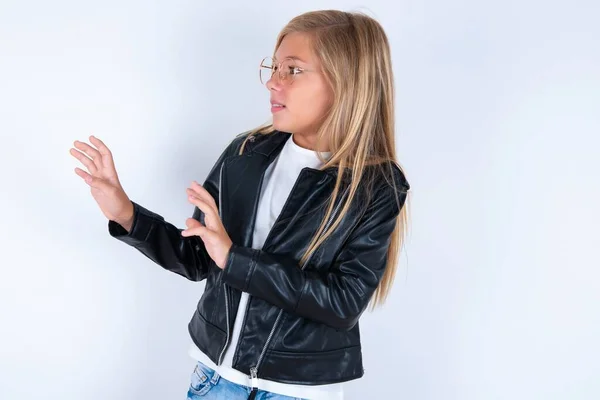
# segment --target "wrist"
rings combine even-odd
[[[233,243],[231,243],[226,253],[223,261],[221,266],[219,267],[223,270],[225,269],[228,263],[229,258],[231,255],[231,250],[233,246]]]
[[[131,231],[133,225],[135,214],[134,206],[130,201],[129,204],[127,208],[127,212],[122,216],[119,217],[115,219],[115,223],[116,222],[129,232]]]

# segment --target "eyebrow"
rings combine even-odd
[[[293,56],[293,55],[291,56],[283,57],[282,59],[290,58],[301,62],[307,64],[307,62],[303,60],[299,57],[297,56]],[[279,61],[278,60],[275,56],[274,59],[275,61]]]

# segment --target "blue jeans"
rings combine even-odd
[[[217,372],[200,362],[198,362],[191,376],[191,383],[187,395],[187,400],[217,399],[234,400],[246,400],[250,394],[251,388],[247,386],[237,384],[229,381],[219,376]],[[258,390],[255,400],[302,400],[302,399],[276,394],[269,391]]]

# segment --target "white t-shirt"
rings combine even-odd
[[[252,249],[261,249],[265,240],[282,209],[301,170],[306,167],[319,168],[322,164],[313,150],[303,148],[296,144],[292,134],[286,142],[276,160],[271,163],[265,172],[253,235]],[[248,300],[248,293],[242,292],[241,298],[232,333],[231,339],[221,365],[217,366],[192,342],[189,353],[191,357],[200,361],[218,372],[220,376],[232,382],[251,387],[250,376],[232,368],[233,355],[239,338]],[[258,379],[258,385],[259,389],[283,395],[314,400],[343,400],[343,388],[342,383],[319,385],[308,385],[286,384],[262,379]],[[330,156],[330,152],[320,152],[326,160]]]

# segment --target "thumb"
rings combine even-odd
[[[181,231],[182,236],[186,237],[193,236],[198,236],[204,241],[211,240],[214,233],[212,232],[207,228],[204,226],[200,225],[194,228],[189,228]]]
[[[186,227],[189,229],[195,228],[201,226],[201,224],[200,222],[193,218],[187,218],[186,221]]]

